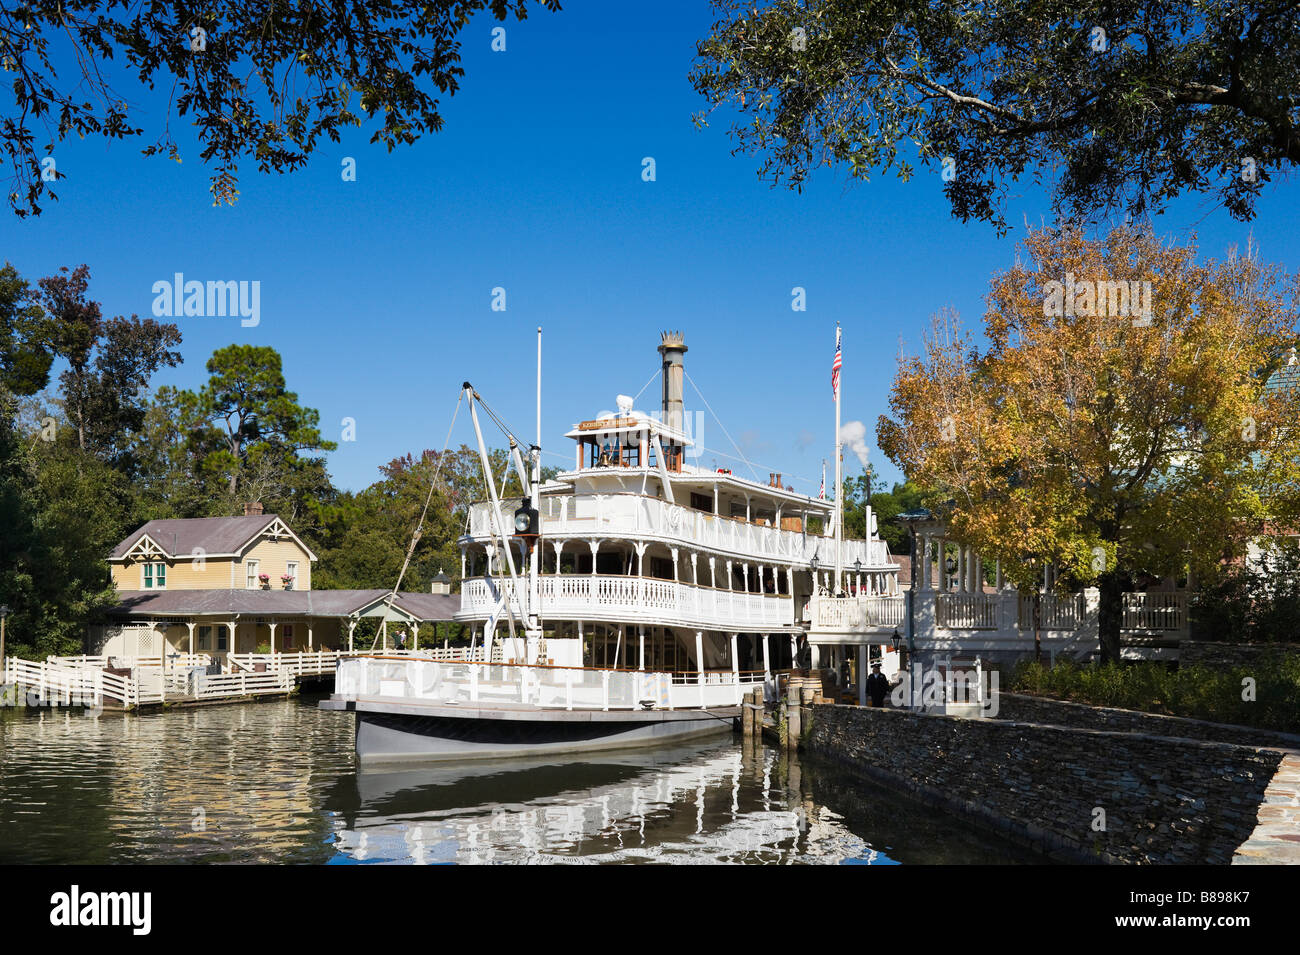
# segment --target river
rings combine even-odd
[[[902,796],[849,777],[835,766],[784,757],[770,746],[747,751],[735,738],[559,762],[556,758],[378,772],[357,769],[351,715],[320,711],[308,697],[270,703],[206,707],[133,715],[11,710],[0,712],[0,863],[303,863],[307,864],[558,863],[958,864],[1038,861],[1031,856]]]

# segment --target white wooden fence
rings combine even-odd
[[[999,628],[999,613],[1001,602],[1001,594],[965,593],[943,593],[938,595],[936,610],[936,621],[939,628],[974,630],[995,630]]]

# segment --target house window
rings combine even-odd
[[[246,583],[247,589],[256,589],[260,586],[258,578],[260,565],[258,560],[248,560],[246,563]]]
[[[287,649],[293,649],[295,645],[294,631],[294,627],[291,623],[284,626],[284,647]]]
[[[198,632],[198,650],[205,651],[211,649],[211,636],[212,626],[200,626]]]
[[[217,636],[217,643],[216,647],[217,651],[227,651],[228,628],[223,626],[219,630]]]
[[[142,565],[143,577],[143,584],[142,589],[166,589],[166,563],[146,563]]]
[[[287,582],[286,589],[293,589],[296,584],[296,580],[298,573],[298,561],[289,561],[286,565],[286,575],[291,579]]]

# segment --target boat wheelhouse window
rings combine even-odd
[[[713,509],[713,498],[708,495],[695,492],[692,492],[690,498],[690,506],[694,509],[712,513]]]

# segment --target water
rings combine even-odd
[[[349,714],[321,712],[310,699],[92,718],[77,712],[0,712],[0,863],[271,862],[325,864],[390,863],[600,863],[684,862],[914,864],[1036,861],[999,841],[973,834],[959,821],[848,777],[832,766],[787,760],[769,747],[747,754],[734,738],[561,762],[553,758],[386,772],[358,771],[353,750],[353,722]]]

